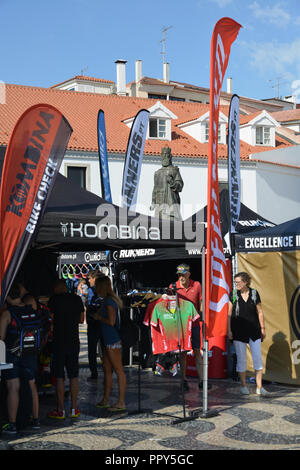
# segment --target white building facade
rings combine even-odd
[[[241,200],[248,207],[270,221],[278,224],[299,216],[300,210],[300,167],[287,163],[275,163],[256,159],[259,157],[267,157],[268,152],[252,155],[250,161],[241,161]],[[181,213],[184,220],[207,204],[207,159],[185,158],[173,158],[173,164],[179,167],[185,185],[180,195],[181,199]],[[98,153],[73,153],[68,150],[60,170],[63,175],[68,176],[68,166],[77,166],[86,168],[86,189],[101,196],[99,162]],[[161,167],[161,161],[160,157],[145,155],[143,161],[140,178],[137,206],[137,211],[146,214],[152,214],[150,209],[155,171]],[[110,180],[113,203],[121,206],[121,192],[124,162],[124,154],[109,154],[109,163]],[[218,174],[220,186],[226,187],[228,180],[227,160],[218,160]],[[292,151],[300,153],[300,146],[295,146]],[[275,156],[281,150],[274,150]],[[289,152],[285,149],[282,154]]]

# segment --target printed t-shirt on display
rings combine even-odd
[[[159,329],[159,334],[152,335],[152,346],[153,354],[163,354],[169,352],[178,350],[178,330],[176,310],[176,297],[166,300],[162,300],[155,305],[152,313],[150,323],[153,328]],[[180,320],[181,320],[180,333],[180,342],[182,351],[187,351],[192,349],[191,340],[191,332],[192,324],[200,317],[192,302],[179,298]]]
[[[159,325],[155,326],[151,325],[151,319],[153,311],[157,303],[163,301],[163,298],[161,298],[148,304],[143,322],[143,324],[149,327],[150,326],[151,337],[152,341],[152,354],[159,354],[153,351],[155,351],[155,347],[154,345],[158,344],[161,340],[161,334],[160,330]]]

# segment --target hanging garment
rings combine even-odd
[[[153,309],[150,322],[151,327],[152,345],[153,354],[163,354],[172,351],[179,351],[179,342],[181,351],[188,351],[192,349],[191,340],[191,332],[192,324],[200,317],[192,302],[183,299],[179,299],[179,311],[176,310],[176,297],[168,296],[167,298],[157,302]],[[179,329],[178,326],[178,320],[179,322]]]

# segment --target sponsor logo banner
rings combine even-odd
[[[128,250],[120,250],[116,256],[115,254],[115,258],[118,257],[118,259],[136,258],[145,257],[150,257],[155,255],[157,250],[153,249],[130,249]]]
[[[148,226],[118,223],[114,224],[107,224],[106,222],[92,223],[70,222],[60,222],[61,228],[64,238],[90,239],[109,240],[162,240],[160,228],[153,226]]]
[[[124,166],[122,192],[122,207],[126,207],[131,210],[135,210],[137,199],[139,182],[144,150],[149,119],[149,111],[142,109],[137,114],[133,123],[129,137]]]
[[[210,94],[209,142],[208,165],[207,243],[206,283],[205,294],[205,311],[206,333],[207,337],[226,335],[227,329],[227,317],[229,294],[229,287],[226,278],[226,264],[223,249],[223,242],[220,221],[220,206],[219,201],[217,156],[218,140],[219,106],[220,94],[224,76],[227,68],[231,46],[236,38],[241,26],[233,20],[229,18],[223,18],[217,22],[214,29],[211,44]]]
[[[98,114],[98,123],[97,127],[98,133],[98,148],[99,158],[101,185],[102,196],[107,202],[112,202],[112,198],[110,184],[109,171],[108,164],[107,145],[106,140],[105,119],[103,110],[100,110]]]
[[[300,245],[300,235],[286,235],[284,236],[248,236],[250,237],[242,236],[236,236],[236,247],[237,251],[243,250],[248,251],[290,251],[299,249]]]
[[[84,263],[93,264],[97,264],[101,262],[107,262],[109,258],[109,251],[99,251],[97,252],[65,252],[60,254],[60,260],[65,264],[71,264],[76,263],[80,264]]]
[[[239,224],[243,227],[273,227],[276,225],[274,224],[261,219],[257,219],[255,220],[239,220],[238,223]]]
[[[230,213],[230,217],[231,223],[230,232],[235,234],[240,212],[240,154],[239,109],[239,98],[237,95],[233,95],[231,101],[230,106],[228,128],[228,173],[229,191]]]
[[[44,229],[44,239],[49,239],[49,226],[51,229],[51,239],[57,242],[70,243],[82,242],[87,244],[94,239],[98,239],[104,242],[116,241],[114,248],[118,246],[122,247],[122,241],[141,241],[145,240],[154,241],[164,241],[165,247],[169,243],[184,246],[188,249],[197,249],[199,246],[199,240],[203,238],[204,229],[202,224],[193,224],[191,220],[183,221],[173,221],[170,219],[160,219],[154,218],[141,214],[129,212],[127,208],[121,208],[108,203],[103,203],[98,206],[95,216],[81,216],[80,220],[74,220],[72,216],[64,215],[56,223],[52,230],[51,219]],[[44,240],[40,236],[39,241]]]
[[[29,108],[19,119],[12,133],[6,152],[2,175],[0,197],[1,219],[1,250],[0,259],[1,295],[0,302],[2,305],[28,249],[37,234],[38,228],[63,158],[72,130],[69,124],[60,112],[52,106],[41,104]]]

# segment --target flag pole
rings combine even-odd
[[[203,293],[202,300],[203,320],[202,327],[203,349],[203,405],[202,412],[200,416],[202,418],[208,418],[216,416],[219,414],[216,410],[209,410],[208,407],[208,348],[209,350],[208,340],[206,336],[206,323],[205,306],[207,299],[205,295],[206,263],[206,248],[203,244],[202,251],[202,289]]]
[[[202,338],[202,344],[203,358],[202,362],[203,372],[203,399],[202,408],[193,410],[190,415],[195,417],[197,416],[203,418],[210,418],[216,416],[219,414],[217,410],[209,410],[208,407],[208,341],[206,337],[206,321],[205,306],[206,298],[205,294],[206,264],[206,248],[205,243],[201,250],[201,265],[202,271],[201,275],[202,281]]]
[[[176,300],[176,313],[177,319],[178,341],[178,345],[180,361],[181,388],[182,398],[183,414],[183,418],[180,418],[173,421],[172,424],[179,424],[183,422],[194,420],[198,417],[197,414],[190,413],[188,417],[186,415],[185,395],[184,388],[183,366],[181,340],[181,327],[182,329],[181,312],[179,302],[177,287],[175,282],[172,287],[173,292],[175,292]]]

